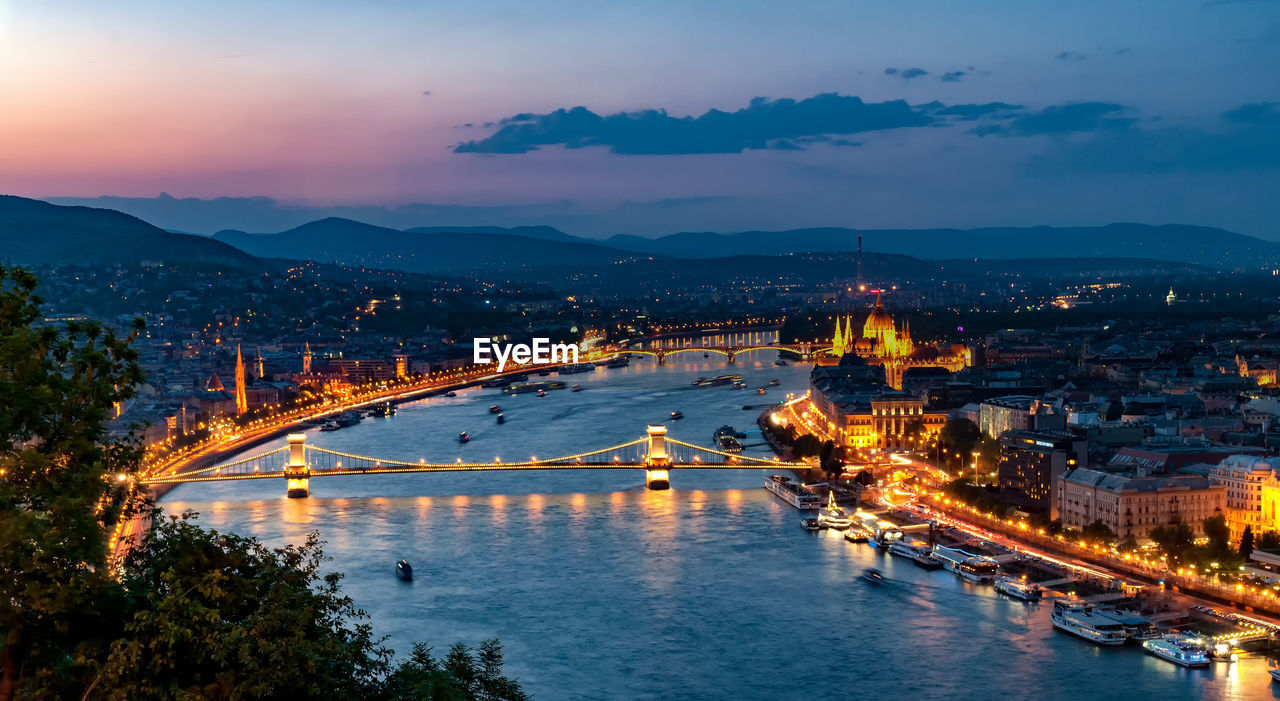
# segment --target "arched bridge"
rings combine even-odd
[[[142,481],[147,484],[168,484],[255,479],[286,479],[288,497],[305,497],[309,495],[309,479],[313,477],[424,472],[506,471],[557,469],[644,469],[649,489],[669,489],[671,469],[806,469],[809,464],[737,455],[668,438],[666,426],[648,426],[646,437],[604,448],[560,457],[511,461],[473,462],[428,463],[423,460],[416,462],[359,455],[306,445],[306,434],[291,434],[285,447],[208,467],[177,471],[147,477]]]
[[[625,348],[620,350],[620,354],[636,354],[654,357],[659,364],[664,364],[666,357],[681,353],[689,353],[718,354],[726,357],[728,363],[734,363],[738,354],[761,350],[782,350],[795,352],[805,359],[810,359],[817,355],[831,351],[831,346],[824,347],[808,343],[797,344],[755,344],[733,345],[694,345],[686,347],[677,347],[665,348],[661,347],[634,349]]]

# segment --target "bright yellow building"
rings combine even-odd
[[[892,317],[883,307],[881,296],[878,291],[875,306],[864,321],[861,337],[854,337],[854,320],[847,314],[843,320],[837,317],[830,358],[820,359],[819,364],[836,364],[845,354],[852,353],[864,359],[868,364],[884,366],[887,383],[896,389],[902,389],[904,372],[910,367],[942,367],[954,373],[972,364],[972,351],[964,344],[953,344],[947,347],[925,344],[917,345],[911,337],[908,322],[904,320],[899,330]]]

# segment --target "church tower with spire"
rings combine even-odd
[[[311,374],[312,358],[312,352],[307,341],[304,346],[304,351],[302,359],[302,374],[307,375]]]
[[[241,349],[239,345],[237,347],[237,357],[235,373],[235,392],[236,408],[237,414],[243,414],[248,411],[247,400],[245,369]]]

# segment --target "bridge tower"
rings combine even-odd
[[[727,353],[727,364],[736,364],[736,351],[732,349]]]
[[[657,364],[661,366],[665,364],[665,356],[666,356],[665,352],[657,351],[656,354]]]
[[[662,490],[669,489],[669,471],[670,459],[666,449],[666,442],[667,427],[659,425],[648,425],[647,429],[648,439],[648,451],[645,458],[646,480],[646,487],[651,490]]]
[[[289,451],[288,463],[285,468],[285,476],[287,480],[287,498],[304,498],[309,496],[309,482],[310,470],[306,460],[305,439],[305,434],[289,434],[287,438]]]

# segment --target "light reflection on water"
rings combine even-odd
[[[816,535],[801,531],[796,512],[760,489],[761,471],[675,471],[671,491],[647,492],[640,470],[365,476],[312,479],[312,498],[289,500],[275,481],[187,485],[164,500],[168,509],[194,508],[208,526],[257,536],[274,545],[300,541],[312,530],[320,531],[350,594],[398,650],[422,639],[442,650],[455,640],[503,639],[511,672],[541,699],[696,698],[781,699],[837,694],[877,698],[1272,698],[1265,660],[1251,659],[1206,670],[1183,670],[1133,649],[1100,649],[1051,629],[1047,605],[1028,606],[962,582],[947,572],[927,572],[826,531]],[[690,390],[688,381],[697,376],[741,371],[753,388],[776,376],[784,386],[770,389],[769,401],[804,387],[807,369],[757,362],[726,370],[722,363],[672,364],[571,376],[585,391],[513,398],[482,389],[402,407],[398,415],[328,434],[308,433],[308,441],[336,449],[387,457],[443,459],[497,453],[549,455],[608,445],[642,435],[644,422],[663,422],[669,410],[682,409],[686,419],[668,423],[675,437],[705,445],[721,423],[751,429],[757,412],[740,409],[758,398],[726,388]],[[396,581],[391,567],[402,556],[413,562],[416,581]],[[881,587],[866,585],[857,575],[869,565],[882,569],[889,580]],[[502,403],[509,422],[498,428],[486,412],[491,403]],[[475,436],[465,447],[453,440],[463,429]]]

